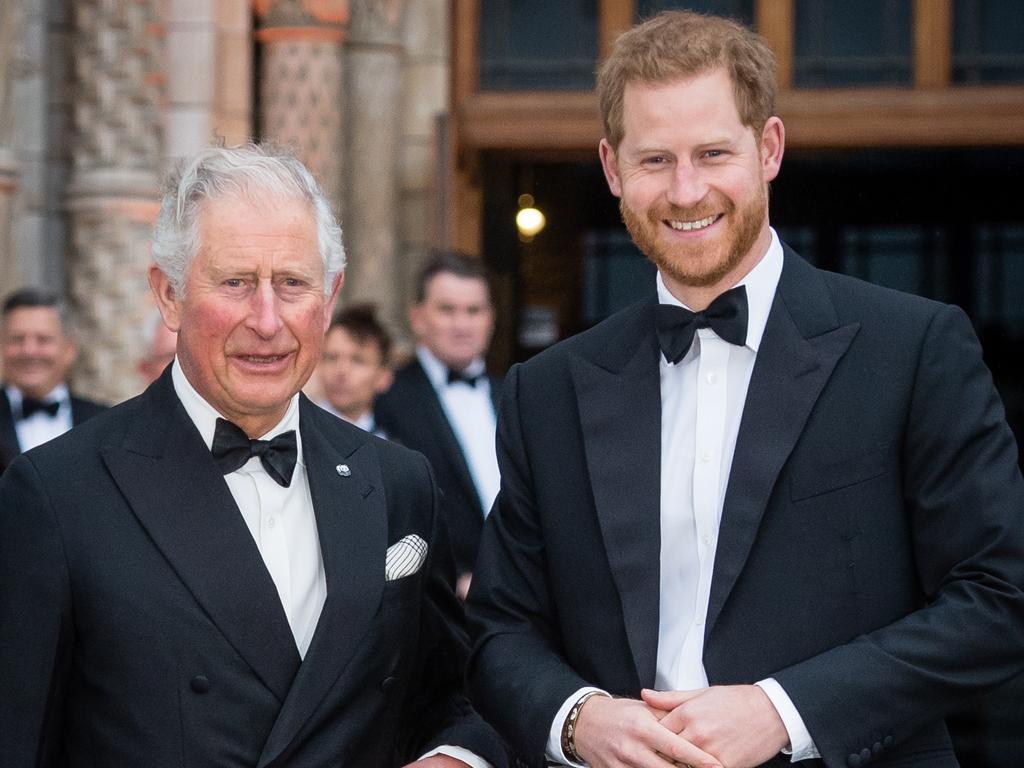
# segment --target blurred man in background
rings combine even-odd
[[[10,295],[3,303],[1,344],[4,384],[0,400],[0,473],[16,455],[60,435],[104,409],[101,404],[71,394],[65,380],[67,372],[77,356],[77,347],[69,327],[64,309],[53,294],[35,288],[25,288]]]

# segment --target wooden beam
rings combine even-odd
[[[482,193],[479,182],[479,149],[461,135],[467,124],[456,118],[448,122],[447,148],[449,153],[446,164],[448,171],[446,207],[437,214],[442,217],[443,245],[454,247],[473,253],[479,253],[482,247]],[[454,0],[452,8],[452,50],[450,114],[456,116],[462,112],[465,104],[476,96],[479,88],[479,52],[480,0]]]
[[[944,88],[949,86],[951,81],[953,34],[953,20],[952,0],[915,0],[913,21],[914,25],[914,86],[919,89]]]
[[[755,9],[755,27],[760,34],[765,37],[776,56],[778,71],[777,77],[779,89],[785,91],[793,87],[794,32],[795,22],[794,0],[756,0]]]
[[[891,89],[793,90],[779,94],[778,111],[786,126],[787,146],[813,148],[904,146],[1024,145],[1024,88],[1003,86],[999,87],[962,87],[937,90]],[[458,116],[460,136],[465,148],[535,151],[594,151],[602,134],[595,96],[588,92],[522,92],[514,93],[479,93],[464,102]]]

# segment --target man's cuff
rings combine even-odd
[[[606,692],[598,688],[592,687],[583,687],[568,697],[554,717],[550,731],[546,751],[546,757],[557,764],[572,766],[579,768],[586,768],[581,764],[570,761],[564,753],[562,747],[561,738],[566,719],[572,707],[584,695],[591,692],[598,693],[608,696]]]
[[[490,763],[472,752],[462,747],[447,745],[442,745],[421,756],[420,760],[439,754],[443,754],[466,763],[471,768],[494,768]]]
[[[820,753],[813,742],[805,724],[789,696],[778,682],[773,677],[754,683],[765,692],[782,720],[789,737],[789,747],[782,750],[783,754],[792,754],[791,762],[795,762],[820,757]]]

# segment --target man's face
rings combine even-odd
[[[494,320],[487,285],[482,279],[461,276],[442,271],[427,283],[424,300],[410,309],[411,324],[418,341],[427,347],[440,361],[453,370],[460,371],[476,358],[483,355],[490,341]]]
[[[372,338],[360,343],[346,328],[338,326],[330,329],[326,337],[320,365],[320,371],[324,394],[333,407],[347,418],[354,421],[369,413],[372,408],[374,399],[391,384],[391,372],[385,364],[378,345]]]
[[[144,357],[139,363],[138,368],[146,383],[150,383],[156,379],[173,359],[176,352],[177,334],[169,329],[162,322],[157,324],[152,342]]]
[[[619,197],[623,218],[637,246],[660,268],[668,286],[677,296],[693,289],[714,289],[713,294],[732,286],[754,266],[769,246],[767,184],[778,174],[783,148],[782,122],[772,117],[758,136],[740,121],[728,73],[722,69],[666,84],[627,84],[624,94],[624,135],[616,151],[604,139],[599,150],[611,192]]]
[[[177,353],[183,372],[202,397],[252,437],[263,435],[283,417],[292,396],[304,385],[319,360],[333,301],[342,282],[339,276],[329,297],[324,294],[324,267],[319,253],[313,208],[298,199],[265,197],[255,200],[239,195],[207,201],[198,219],[201,246],[188,269],[183,296],[179,296],[156,266],[150,267],[150,281],[167,326],[178,333]]]
[[[75,359],[77,349],[73,342],[65,335],[59,313],[56,309],[48,307],[25,307],[12,310],[3,321],[3,374],[6,380],[22,391],[25,395],[38,399],[45,397],[56,386],[64,380],[66,372]]]

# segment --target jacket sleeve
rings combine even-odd
[[[0,748],[6,765],[19,768],[56,766],[60,758],[64,688],[70,662],[70,649],[73,629],[70,584],[59,524],[48,501],[46,489],[30,460],[23,456],[15,460],[0,480],[0,553]]]

